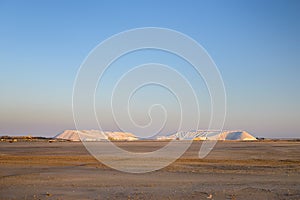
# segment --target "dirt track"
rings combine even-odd
[[[128,174],[111,169],[100,163],[91,156],[80,142],[61,142],[57,143],[33,142],[0,143],[0,199],[257,199],[300,199],[300,142],[219,142],[206,159],[197,159],[198,152],[201,142],[194,142],[185,155],[169,166],[158,171],[144,174]],[[141,152],[154,150],[166,144],[165,142],[145,142],[118,142],[117,145],[127,150]]]

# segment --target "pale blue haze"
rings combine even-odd
[[[225,129],[245,129],[256,136],[265,137],[300,137],[299,123],[300,115],[300,20],[300,2],[295,0],[231,1],[60,1],[20,1],[0,0],[0,131],[0,135],[19,135],[28,134],[35,135],[52,136],[66,129],[74,128],[72,113],[72,88],[78,68],[84,59],[92,49],[102,41],[112,35],[129,29],[141,27],[162,27],[177,30],[193,38],[205,48],[214,60],[220,71],[224,80],[228,101],[228,110]],[[199,86],[199,94],[206,90]],[[204,99],[203,110],[207,106]]]

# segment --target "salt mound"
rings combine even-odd
[[[131,133],[123,132],[114,132],[95,130],[65,130],[64,132],[55,136],[55,138],[60,139],[68,140],[73,141],[103,141],[107,140],[124,141],[130,141],[137,140],[137,137]]]
[[[219,131],[207,130],[199,130],[195,131],[182,132],[183,131],[167,136],[161,136],[156,139],[159,140],[175,140],[173,139],[182,140],[230,140],[243,141],[247,141],[258,140],[253,136],[245,131],[224,131],[220,133]],[[133,141],[138,139],[134,134],[126,132],[114,132],[110,131],[90,130],[65,130],[64,132],[55,136],[55,138],[73,141],[105,141],[109,140],[114,141]]]
[[[196,130],[198,131],[193,131],[183,132],[185,131],[178,132],[172,135],[166,136],[161,136],[156,139],[161,140],[166,140],[171,139],[171,140],[175,139],[180,140],[240,140],[245,141],[258,140],[253,136],[245,131],[224,131],[220,133],[219,131],[209,130]]]
[[[219,137],[220,137],[221,140],[249,140],[247,141],[252,140],[257,140],[256,138],[247,132],[245,131],[224,131],[226,132],[222,132]]]

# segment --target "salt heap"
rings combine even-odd
[[[99,131],[101,130],[66,130],[54,137],[57,139],[61,139],[73,141],[103,141],[107,140],[122,141],[131,141],[138,140],[138,138],[134,135],[132,133],[122,132],[101,131]]]
[[[208,130],[198,130],[196,131],[186,131],[188,132],[183,131],[167,136],[160,136],[156,139],[161,140],[171,140],[175,139],[180,140],[232,140],[245,141],[249,141],[258,140],[253,136],[245,131],[222,131],[220,134],[220,131]]]

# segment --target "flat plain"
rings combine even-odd
[[[203,159],[198,159],[198,152],[202,141],[195,141],[184,155],[169,166],[157,171],[143,174],[130,174],[114,170],[102,164],[89,154],[81,142],[16,142],[12,143],[0,142],[0,199],[257,199],[300,199],[300,141],[268,141],[246,142],[219,142],[207,157]],[[135,142],[117,142],[118,147],[131,151],[142,152],[155,150],[167,144],[167,142],[159,141],[137,141]]]

